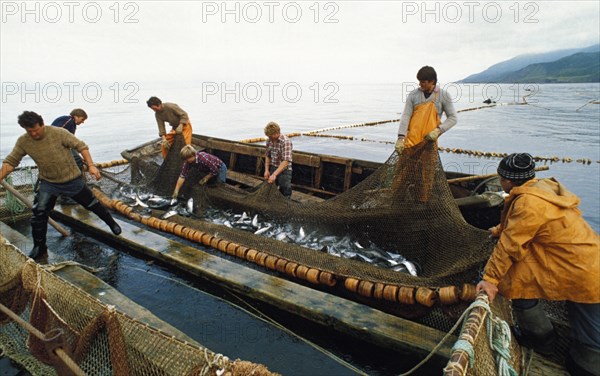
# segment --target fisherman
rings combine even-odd
[[[159,135],[162,139],[161,146],[161,150],[163,158],[166,158],[169,149],[173,143],[176,134],[183,134],[185,144],[190,146],[192,139],[192,126],[188,114],[175,103],[164,103],[158,98],[154,96],[147,101],[147,106],[155,112],[155,117],[158,125]],[[167,134],[165,127],[165,123],[167,121],[172,128]]]
[[[87,120],[88,116],[84,110],[80,108],[75,108],[77,109],[73,109],[69,115],[61,116],[57,118],[50,125],[63,128],[67,130],[72,134],[75,135],[78,126],[82,124]],[[75,149],[71,149],[71,153],[79,169],[83,171],[84,165],[83,161],[79,154]],[[59,196],[58,202],[62,204],[76,204],[76,202],[68,197]]]
[[[80,153],[88,167],[88,172],[98,180],[102,177],[95,166],[87,145],[66,130],[44,125],[43,118],[35,112],[25,111],[18,117],[18,124],[26,130],[26,134],[19,137],[11,153],[4,158],[0,175],[0,182],[17,167],[24,156],[29,155],[37,165],[40,182],[35,194],[31,217],[32,235],[34,246],[28,257],[35,258],[47,252],[46,235],[49,214],[54,207],[59,194],[70,197],[87,209],[93,212],[107,224],[115,235],[121,234],[121,229],[106,208],[100,204],[86,185],[78,168],[69,150],[74,149]]]
[[[277,183],[280,191],[285,197],[290,198],[292,191],[291,187],[292,173],[292,152],[293,146],[291,140],[286,136],[281,134],[280,127],[276,122],[269,122],[264,129],[265,134],[268,138],[266,145],[265,164],[265,168],[264,177],[269,184]]]
[[[75,135],[78,126],[82,124],[87,120],[88,116],[84,110],[80,108],[75,108],[77,109],[73,109],[69,115],[61,116],[57,118],[50,125],[63,128],[70,132],[71,134]],[[79,154],[76,150],[70,150],[79,168],[82,169],[83,167],[83,161]]]
[[[193,166],[202,172],[209,172],[198,182],[201,186],[205,184],[215,176],[217,183],[225,183],[227,175],[227,168],[224,162],[217,157],[204,151],[197,151],[192,145],[185,145],[180,152],[181,159],[184,161],[180,175],[176,183],[172,198],[176,199],[179,195],[179,191],[185,180],[191,166]]]
[[[432,142],[436,142],[439,136],[447,131],[457,123],[457,113],[454,107],[450,96],[447,91],[441,89],[437,83],[437,74],[433,67],[425,66],[418,71],[417,76],[419,83],[419,88],[414,90],[407,96],[404,110],[402,114],[398,131],[398,138],[395,145],[395,149],[399,155],[403,152],[404,148],[409,148],[414,146],[425,140]],[[446,116],[445,122],[441,122],[442,111]]]
[[[552,353],[556,336],[552,324],[543,311],[540,299],[566,301],[574,341],[567,362],[567,368],[572,375],[600,375],[600,244],[599,237],[583,218],[578,207],[580,199],[553,178],[535,179],[535,163],[532,156],[526,153],[514,153],[502,159],[497,169],[502,187],[509,195],[505,202],[500,224],[490,229],[492,236],[498,238],[498,242],[484,270],[483,280],[477,285],[477,291],[485,291],[492,302],[498,292],[512,301],[513,310],[523,341],[542,355]]]

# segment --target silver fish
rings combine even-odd
[[[239,218],[235,223],[242,223],[246,220],[248,219],[247,213],[245,212],[243,212],[241,216]],[[238,217],[236,216],[238,215],[234,216],[234,218]]]
[[[281,232],[276,235],[276,240],[281,241],[286,241],[286,243],[289,239],[289,236],[284,232]]]
[[[148,200],[146,204],[150,207],[156,209],[161,209],[170,206],[170,200],[162,197],[153,197],[149,199]]]
[[[194,202],[193,198],[190,198],[187,202],[186,208],[189,214],[194,213]]]
[[[148,208],[148,205],[143,202],[137,194],[135,196],[135,202],[136,206],[139,206],[143,208]]]
[[[410,274],[414,276],[417,276],[417,269],[415,265],[411,262],[407,260],[403,260],[403,261],[399,262],[404,265]]]
[[[306,235],[304,229],[301,227],[300,227],[298,239],[297,237],[296,241],[302,240]]]
[[[162,219],[166,219],[178,214],[176,210],[171,210],[163,214],[160,218]]]
[[[270,225],[259,229],[254,232],[255,235],[259,235],[264,233],[270,229],[271,229],[272,225],[271,227]]]
[[[257,228],[257,230],[259,226],[258,225],[258,214],[256,214],[253,218],[251,223],[253,227]]]

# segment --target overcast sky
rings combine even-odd
[[[236,1],[152,1],[42,2],[2,1],[0,77],[2,82],[43,81],[96,81],[183,82],[228,80],[265,81],[291,80],[298,81],[328,81],[374,83],[414,81],[416,72],[423,65],[434,65],[441,82],[455,81],[520,54],[589,46],[600,42],[600,1],[458,1],[454,2],[416,1],[299,1],[295,2],[277,1],[240,2]]]

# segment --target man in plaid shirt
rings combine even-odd
[[[177,198],[181,187],[185,181],[187,175],[191,166],[193,166],[202,172],[208,172],[205,177],[200,180],[198,184],[202,185],[206,184],[211,178],[216,177],[217,182],[222,183],[226,183],[227,171],[227,167],[219,158],[211,154],[201,151],[197,151],[192,145],[186,145],[181,149],[180,154],[181,157],[184,162],[179,178],[177,181],[172,197]]]
[[[264,130],[265,134],[268,138],[266,145],[265,164],[265,170],[264,177],[269,184],[277,183],[280,191],[285,197],[290,198],[292,192],[291,188],[292,172],[292,143],[287,136],[281,134],[280,128],[278,124],[274,122],[269,122]]]

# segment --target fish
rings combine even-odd
[[[176,207],[178,208],[174,209],[177,213],[178,214],[185,217],[190,217],[191,215],[192,214],[185,209],[186,208],[180,207]]]
[[[194,202],[193,198],[190,198],[187,202],[186,209],[190,214],[193,213],[194,213]]]
[[[179,213],[175,210],[171,210],[163,214],[160,218],[162,219],[166,219],[178,214]]]
[[[163,209],[168,207],[171,206],[171,200],[163,197],[157,196],[150,198],[146,203],[150,208],[157,209]]]
[[[148,208],[148,205],[143,202],[137,194],[135,196],[135,206],[139,206],[143,208]]]
[[[255,235],[259,235],[264,233],[270,229],[271,229],[272,225],[271,227],[270,225],[259,229],[254,232]]]
[[[258,214],[256,214],[253,218],[251,223],[253,227],[257,228],[257,230],[259,226],[258,225]]]
[[[417,276],[418,272],[417,271],[417,267],[411,262],[407,260],[404,260],[400,262],[400,263],[405,266],[409,273],[414,276]]]
[[[223,222],[223,226],[224,225],[227,227],[231,228],[233,227],[230,221],[226,220]]]
[[[296,241],[299,241],[303,239],[306,235],[304,230],[303,227],[300,227],[298,238],[297,237]]]

